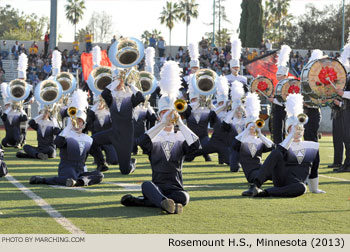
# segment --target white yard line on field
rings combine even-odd
[[[6,179],[15,186],[26,195],[30,198],[39,206],[45,211],[58,223],[64,228],[73,234],[85,234],[85,233],[64,217],[62,215],[43,199],[39,196],[26,187],[9,174],[7,174]]]
[[[350,180],[345,179],[341,178],[334,177],[323,175],[321,175],[319,174],[320,177],[322,177],[338,180],[343,181],[350,182]]]

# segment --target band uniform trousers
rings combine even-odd
[[[321,117],[320,110],[319,108],[309,108],[304,106],[303,109],[304,109],[304,113],[308,116],[308,121],[304,126],[304,139],[305,141],[309,141],[318,142],[318,131],[320,124]]]
[[[286,114],[284,106],[280,106],[276,104],[273,104],[272,107],[272,113],[271,111],[272,117],[272,138],[274,143],[277,144],[281,143],[283,140],[285,135],[284,126]]]
[[[344,144],[343,131],[343,110],[339,109],[335,110],[332,111],[332,131],[333,139],[334,155],[333,164],[337,164],[341,165],[343,161]]]

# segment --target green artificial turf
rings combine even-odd
[[[14,156],[17,150],[10,148],[5,148],[5,160],[8,166],[10,174],[21,183],[43,199],[85,233],[127,233],[132,234],[141,233],[208,233],[212,234],[227,233],[350,233],[350,173],[337,174],[327,167],[333,160],[332,137],[323,137],[320,142],[321,146],[320,150],[321,164],[319,171],[320,177],[320,187],[326,194],[314,194],[308,193],[298,198],[250,198],[240,196],[242,192],[248,188],[243,172],[231,173],[228,166],[218,165],[217,155],[211,154],[213,162],[204,162],[203,157],[197,157],[194,162],[184,164],[183,175],[185,185],[190,194],[191,198],[189,205],[185,207],[183,215],[169,215],[156,208],[134,207],[125,207],[120,204],[121,197],[126,194],[141,195],[140,191],[129,192],[123,187],[115,185],[119,183],[140,184],[144,181],[151,179],[151,171],[147,155],[137,155],[137,169],[132,175],[121,175],[117,166],[111,166],[102,183],[82,190],[52,187],[45,185],[31,185],[27,182],[32,175],[51,176],[56,175],[59,161],[58,157],[46,161],[26,159],[18,159]],[[4,234],[19,233],[69,233],[34,202],[13,185],[5,178],[0,178],[0,233]],[[28,131],[27,143],[35,145],[36,132]],[[87,162],[89,171],[95,169],[91,156]],[[267,182],[263,187],[271,186],[271,182]],[[5,136],[2,130],[0,136]]]

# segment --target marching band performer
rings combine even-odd
[[[284,138],[285,133],[284,130],[284,126],[286,114],[283,104],[278,101],[277,98],[269,98],[269,100],[272,104],[271,118],[272,120],[272,138],[274,143],[277,144],[281,143]],[[276,75],[277,80],[280,81],[288,78],[289,69],[290,68],[286,66],[289,61],[289,56],[292,49],[287,45],[282,45],[278,58],[277,64],[278,68]]]
[[[334,169],[335,172],[350,172],[350,135],[348,127],[349,127],[350,117],[350,73],[349,75],[350,68],[350,64],[349,60],[350,54],[350,44],[347,44],[344,48],[344,56],[342,53],[343,58],[347,58],[347,61],[346,59],[342,59],[341,61],[345,67],[348,73],[345,87],[345,91],[338,89],[336,90],[337,94],[343,98],[342,102],[339,102],[335,101],[336,105],[340,106],[342,110],[342,137],[344,142],[345,150],[345,158],[344,162],[339,169]]]
[[[111,129],[112,127],[112,122],[110,112],[108,107],[103,99],[100,95],[94,95],[93,100],[94,98],[94,104],[91,109],[88,109],[87,118],[86,130],[91,131],[92,135],[96,134],[96,133]],[[119,163],[117,154],[115,149],[112,144],[107,144],[100,146],[105,153],[106,159],[107,164],[117,165]]]
[[[233,172],[238,172],[241,166],[239,162],[239,156],[236,150],[231,146],[234,141],[235,137],[243,131],[245,127],[245,121],[243,117],[244,113],[244,109],[243,109],[241,100],[245,94],[242,82],[234,81],[231,88],[230,95],[232,103],[231,106],[231,110],[227,112],[227,113],[223,121],[223,126],[229,133],[228,141],[229,145],[230,171]]]
[[[159,108],[160,122],[150,129],[136,141],[140,145],[144,152],[148,154],[152,169],[152,181],[147,181],[142,184],[142,189],[143,197],[135,197],[131,195],[122,196],[121,203],[126,206],[155,206],[160,208],[171,214],[180,214],[183,210],[183,206],[187,205],[189,201],[189,195],[183,188],[182,170],[183,160],[185,155],[198,149],[199,145],[199,138],[184,124],[179,115],[174,109],[174,104],[181,84],[180,75],[180,69],[175,61],[167,61],[164,65],[160,74],[162,79],[159,84],[163,94],[159,101]],[[174,132],[174,123],[177,123],[180,131]]]
[[[25,112],[22,107],[17,103],[19,102],[12,101],[8,94],[8,83],[1,83],[2,97],[3,95],[5,109],[1,114],[1,118],[4,124],[6,135],[2,140],[2,147],[11,147],[19,148],[22,144],[26,136],[21,131],[20,127],[21,123],[27,122],[27,116]]]
[[[56,138],[54,142],[59,149],[60,147],[60,160],[57,177],[45,178],[38,176],[31,177],[29,184],[65,185],[69,187],[78,186],[86,186],[100,183],[103,178],[103,174],[98,171],[88,172],[85,163],[88,154],[92,143],[92,138],[82,132],[86,123],[86,115],[85,110],[88,105],[87,100],[87,94],[81,90],[76,90],[72,96],[72,101],[69,107],[71,108],[75,108],[75,113],[68,122],[67,126]]]
[[[187,107],[186,111],[181,114],[186,120],[188,126],[200,139],[201,147],[209,142],[208,130],[210,108],[200,101],[208,99],[205,96],[201,95],[194,89],[193,84],[193,79],[195,74],[199,69],[199,59],[198,61],[199,53],[198,48],[196,44],[190,42],[189,46],[189,50],[191,58],[191,73],[188,77],[188,94],[190,103]],[[207,163],[211,161],[209,154],[203,154],[201,149],[196,152],[197,153],[192,153],[186,156],[185,161],[191,161],[197,156],[202,155]]]
[[[246,98],[245,107],[246,115],[245,122],[246,128],[238,135],[235,138],[232,145],[232,149],[238,153],[239,157],[239,161],[242,166],[244,173],[248,183],[252,184],[258,173],[261,165],[262,154],[266,152],[270,152],[274,146],[272,141],[270,140],[262,134],[261,129],[264,125],[264,120],[259,119],[260,107],[260,99],[256,93],[249,93]],[[242,193],[242,196],[252,196],[253,192],[254,185],[250,185],[250,189]],[[264,182],[269,179],[271,179],[270,173],[265,173],[263,180]]]
[[[307,121],[307,117],[303,112],[303,98],[301,94],[291,94],[287,97],[286,106],[287,117],[286,124],[286,129],[287,135],[283,142],[278,145],[270,154],[265,161],[254,180],[253,197],[266,197],[270,196],[277,197],[296,197],[305,193],[307,189],[305,183],[308,179],[308,184],[310,192],[315,193],[326,193],[318,188],[319,181],[318,174],[319,158],[317,158],[319,150],[319,143],[310,141],[302,141],[304,131],[303,126]],[[263,190],[259,188],[264,182],[267,172],[271,172],[274,186]]]
[[[349,117],[349,115],[344,116],[344,112],[349,108],[348,100],[344,99],[344,101],[335,99],[332,108],[332,129],[334,153],[333,163],[327,167],[335,169],[333,171],[337,172],[342,165],[343,161],[344,145],[346,150],[345,151],[348,164],[349,163],[350,155],[350,140],[348,135],[346,131],[348,126],[346,123],[349,122],[345,119]],[[349,73],[350,69],[350,64],[349,60],[350,56],[350,43],[344,46],[344,49],[340,56],[339,60],[345,68],[347,73]],[[350,90],[348,83],[345,87],[345,90]],[[348,74],[347,82],[349,81],[349,76]],[[339,170],[342,171],[343,169]],[[339,93],[342,94],[342,92]]]
[[[205,154],[218,153],[219,164],[223,164],[225,163],[229,165],[229,152],[228,133],[222,125],[222,122],[226,116],[228,104],[228,97],[229,89],[228,82],[225,76],[221,76],[217,78],[216,87],[217,95],[216,93],[217,107],[209,113],[209,120],[210,124],[213,129],[212,136],[207,144],[203,144],[203,148],[202,152]]]
[[[229,83],[229,86],[232,87],[234,81],[238,81],[242,83],[245,92],[246,94],[249,90],[247,82],[247,78],[245,76],[239,75],[240,68],[241,48],[241,40],[236,36],[232,38],[231,52],[231,56],[230,65],[231,74],[227,75],[226,76],[227,79]]]
[[[131,154],[133,146],[133,140],[134,130],[132,120],[133,108],[142,103],[145,99],[141,92],[132,84],[125,86],[123,78],[118,74],[118,70],[117,69],[112,72],[113,77],[115,81],[108,85],[101,95],[109,108],[112,120],[112,128],[95,134],[92,136],[94,141],[91,149],[91,153],[94,157],[97,164],[97,169],[103,172],[108,170],[108,166],[105,162],[103,155],[101,151],[101,146],[107,144],[113,144],[118,157],[124,157],[119,159],[119,168],[122,174],[126,175],[132,173],[136,167],[136,159],[131,158]]]
[[[35,147],[27,144],[23,146],[23,150],[16,153],[16,158],[35,158],[45,160],[49,158],[56,158],[56,147],[54,143],[54,138],[59,134],[61,130],[58,125],[56,118],[52,117],[51,112],[47,109],[42,109],[40,114],[36,118],[29,120],[29,125],[33,130],[37,131],[37,135],[38,147]]]
[[[152,95],[148,94],[145,102],[140,104],[134,108],[133,113],[134,136],[133,155],[137,155],[138,150],[137,146],[136,139],[145,133],[146,129],[151,125],[153,127],[157,118],[155,113],[153,109],[150,104],[149,100],[148,98]],[[154,61],[155,51],[153,47],[148,47],[145,51],[145,71],[153,75],[153,67],[155,63]]]
[[[188,48],[189,52],[189,55],[191,59],[189,64],[190,66],[190,71],[188,75],[183,77],[182,86],[180,89],[181,92],[184,99],[187,100],[188,100],[188,94],[187,94],[191,84],[191,79],[193,75],[194,74],[199,70],[200,66],[199,57],[200,57],[199,52],[198,45],[194,43],[190,43]]]
[[[307,124],[305,124],[304,129],[305,127],[304,136],[304,140],[318,142],[318,131],[320,124],[321,118],[321,114],[319,106],[313,106],[309,104],[305,103],[304,104],[304,113],[307,115],[309,119]],[[323,57],[323,53],[320,49],[317,49],[313,50],[310,58],[308,62],[308,64],[313,61],[319,59]]]

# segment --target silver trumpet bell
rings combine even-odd
[[[200,69],[192,76],[191,80],[191,84],[192,84],[195,91],[196,92],[200,95],[207,96],[214,94],[216,90],[216,85],[217,75],[213,70],[209,69]]]
[[[136,65],[141,61],[144,56],[144,46],[141,41],[135,38],[130,37],[128,38],[122,38],[112,44],[109,50],[108,56],[113,65],[117,67],[124,68],[129,68]]]
[[[105,66],[100,66],[93,69],[88,78],[87,82],[90,89],[93,93],[98,95],[102,93],[105,88],[113,81],[111,67]]]
[[[155,90],[157,86],[157,80],[154,75],[146,71],[142,71],[140,72],[139,73],[139,80],[137,85],[140,90],[143,94],[144,96],[152,94]]]
[[[30,92],[30,88],[28,84],[27,84],[25,80],[17,79],[15,79],[10,82],[7,87],[7,93],[10,99],[16,102],[20,102],[23,101],[29,96]]]
[[[54,80],[48,80],[50,79],[40,82],[36,87],[34,93],[34,95],[36,99],[40,104],[44,106],[48,106],[59,101],[63,93],[63,89],[61,85],[58,81]]]
[[[55,80],[61,85],[63,94],[68,94],[72,92],[72,91],[76,89],[77,82],[75,77],[71,73],[67,72],[61,72],[55,76]]]

